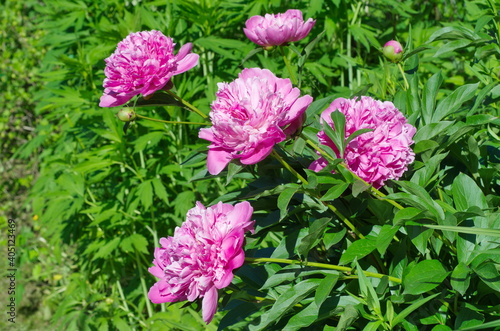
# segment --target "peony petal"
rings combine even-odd
[[[114,53],[105,59],[106,67],[104,71],[106,77],[103,82],[104,94],[100,102],[100,107],[111,107],[123,105],[133,97],[140,94],[147,96],[167,86],[172,76],[183,72],[193,67],[197,63],[198,55],[189,53],[192,46],[188,43],[181,48],[176,57],[174,53],[174,44],[171,38],[164,36],[161,32],[153,30],[132,33],[119,43]]]
[[[122,105],[129,101],[132,97],[133,96],[122,96],[115,94],[114,95],[110,94],[105,94],[100,98],[100,102],[99,106],[102,107],[114,107]]]
[[[186,56],[181,60],[177,63],[177,68],[174,72],[174,75],[176,75],[184,72],[192,68],[198,64],[199,56],[198,54],[191,53]]]
[[[205,293],[202,302],[202,307],[203,313],[202,311],[203,320],[208,324],[210,323],[217,310],[218,298],[218,294],[217,289],[213,286],[206,292]]]
[[[250,40],[258,45],[265,47],[282,45],[294,41],[298,41],[306,37],[316,22],[309,18],[307,22],[304,22],[301,10],[291,9],[284,13],[274,14],[266,14],[263,16],[254,16],[248,19],[245,24],[244,33]]]
[[[212,148],[208,150],[207,163],[207,168],[210,174],[215,175],[219,174],[227,165],[232,159],[231,153],[230,153],[225,150],[221,148]]]
[[[192,43],[186,43],[180,48],[176,56],[176,60],[179,61],[183,59],[187,54],[191,52],[192,48]]]

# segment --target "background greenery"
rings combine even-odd
[[[196,305],[152,305],[144,296],[155,279],[147,273],[157,236],[169,236],[197,199],[206,204],[216,200],[232,201],[244,197],[254,197],[259,232],[249,246],[254,256],[292,257],[303,256],[319,261],[349,264],[356,258],[364,270],[372,268],[377,235],[387,237],[378,253],[387,270],[410,283],[425,282],[417,276],[428,271],[439,284],[431,288],[396,291],[383,283],[339,282],[328,290],[333,294],[324,306],[333,308],[310,322],[319,329],[344,326],[356,329],[384,327],[376,321],[390,321],[401,316],[393,328],[446,330],[471,327],[498,320],[500,294],[498,237],[426,229],[413,221],[424,218],[438,225],[464,225],[500,230],[499,199],[499,33],[498,9],[494,1],[404,1],[386,0],[238,1],[192,0],[120,1],[8,0],[1,5],[0,136],[1,150],[0,237],[5,244],[7,218],[16,218],[18,255],[17,327],[22,330],[59,329],[71,330],[158,329],[199,330],[205,328]],[[131,32],[156,29],[172,37],[178,45],[193,41],[193,51],[201,55],[199,66],[174,79],[177,93],[207,114],[219,82],[233,80],[243,67],[266,67],[282,78],[289,76],[278,54],[261,52],[246,58],[255,47],[242,33],[245,20],[253,15],[282,12],[290,8],[302,9],[305,17],[318,20],[309,37],[287,54],[299,69],[302,92],[319,100],[308,112],[308,125],[333,97],[363,95],[393,101],[418,129],[415,148],[417,159],[401,185],[390,185],[387,194],[406,207],[401,212],[350,187],[339,186],[351,180],[341,177],[341,184],[323,187],[339,197],[335,203],[369,239],[353,246],[338,220],[316,228],[311,220],[330,217],[327,212],[309,211],[316,207],[286,184],[294,179],[270,160],[257,168],[261,180],[255,182],[244,172],[228,183],[225,178],[206,178],[203,155],[207,142],[198,140],[196,127],[137,121],[125,135],[112,110],[97,107],[102,90],[104,59],[112,53],[118,42]],[[239,274],[237,286],[254,295],[269,298],[257,303],[239,297],[234,287],[224,299],[249,318],[238,323],[236,317],[222,311],[206,329],[215,331],[218,325],[240,329],[253,320],[254,328],[295,329],[303,327],[312,292],[296,294],[302,298],[289,306],[270,300],[297,287],[315,291],[322,278],[280,278],[272,285],[263,283],[273,275],[291,275],[280,265],[244,267]],[[402,42],[406,50],[405,69],[410,88],[406,91],[397,66],[382,59],[381,45],[392,38]],[[197,116],[173,106],[142,108],[143,115],[170,120],[198,120]],[[324,31],[313,47],[302,49]],[[390,240],[398,230],[400,242]],[[276,311],[287,311],[286,316],[276,316]],[[302,152],[295,144],[287,149]],[[291,317],[302,312],[300,321]],[[406,307],[414,307],[404,318]],[[439,298],[427,304],[433,294]]]

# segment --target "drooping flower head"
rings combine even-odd
[[[132,33],[119,43],[114,53],[105,60],[106,66],[104,72],[106,76],[103,83],[104,93],[100,101],[100,107],[111,107],[123,105],[136,95],[140,94],[147,96],[167,86],[173,76],[189,70],[197,64],[199,56],[190,52],[193,44],[189,43],[182,46],[178,53],[174,56],[174,44],[172,38],[164,36],[161,32],[153,30]]]
[[[402,46],[399,42],[394,40],[390,40],[384,45],[383,49],[383,53],[386,58],[393,62],[399,62],[401,59],[403,55],[403,50]]]
[[[330,114],[337,109],[346,116],[346,138],[354,132],[361,129],[373,129],[373,131],[364,133],[350,141],[345,150],[344,155],[338,156],[344,159],[349,169],[376,188],[383,186],[385,181],[391,179],[399,179],[407,169],[408,165],[414,161],[414,153],[410,147],[413,142],[412,138],[416,131],[415,127],[408,123],[403,114],[396,108],[392,102],[375,100],[370,97],[364,96],[359,99],[349,99],[339,98],[333,101],[327,109],[322,113],[321,120],[334,128]],[[338,153],[338,149],[324,131],[319,131],[318,137],[321,143],[330,147]],[[309,169],[319,171],[327,165],[327,160],[321,157],[310,165]]]
[[[242,266],[244,259],[244,252],[242,248],[244,244],[244,232],[249,231],[254,232],[254,221],[251,221],[253,209],[247,201],[233,205],[220,202],[213,206],[206,208],[198,201],[195,207],[188,211],[185,223],[175,229],[174,236],[160,239],[161,247],[155,249],[153,265],[148,271],[160,280],[151,287],[148,296],[153,303],[175,302],[187,300],[192,301],[198,298],[202,298],[203,320],[208,324],[212,319],[217,309],[218,295],[218,289],[222,289],[230,284],[233,278],[233,270]]]
[[[312,101],[312,97],[308,95],[300,97],[300,90],[293,87],[289,79],[277,78],[270,70],[255,68],[242,70],[237,79],[230,83],[219,83],[215,101],[211,105],[210,116],[213,126],[199,130],[199,137],[212,142],[208,150],[207,167],[209,172],[214,175],[219,174],[231,160],[237,159],[243,164],[256,164],[268,156],[271,152],[274,145],[284,140],[302,126],[304,112]]]
[[[265,14],[265,16],[254,16],[246,21],[246,28],[243,29],[245,34],[251,41],[260,46],[267,47],[277,46],[292,42],[301,40],[307,36],[315,23],[315,20],[309,18],[305,23],[303,19],[302,12],[299,10],[289,9],[285,13],[273,14]]]

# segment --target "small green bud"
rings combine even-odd
[[[131,108],[123,108],[118,111],[117,116],[121,121],[126,122],[134,121],[136,119],[136,115],[135,111]]]
[[[391,40],[384,45],[383,49],[383,53],[386,58],[395,63],[399,62],[401,59],[403,55],[403,50],[402,45],[398,42],[394,40]]]

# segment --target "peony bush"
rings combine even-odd
[[[33,267],[34,276],[57,287],[47,301],[53,314],[51,324],[63,329],[310,330],[469,330],[498,328],[500,211],[498,73],[500,55],[493,7],[468,4],[450,11],[465,15],[462,21],[424,23],[413,4],[378,2],[368,5],[350,1],[309,3],[298,1],[295,10],[255,1],[244,3],[187,2],[112,4],[102,16],[85,15],[102,21],[94,34],[82,33],[83,43],[93,43],[98,70],[91,75],[85,62],[73,71],[51,77],[65,77],[65,89],[57,90],[50,85],[39,97],[41,112],[49,110],[64,119],[54,145],[44,144],[44,166],[32,192],[33,212],[44,226],[42,239],[25,241],[46,243],[47,268],[57,274],[44,277]],[[86,58],[65,58],[64,42],[51,54],[71,65]],[[428,2],[421,9],[436,18],[443,4],[428,9]],[[108,21],[116,11],[126,11],[115,26]],[[88,79],[88,92],[72,88]],[[28,260],[42,251],[38,247],[22,258]],[[41,124],[40,140],[51,130]],[[72,261],[63,267],[49,259]]]

